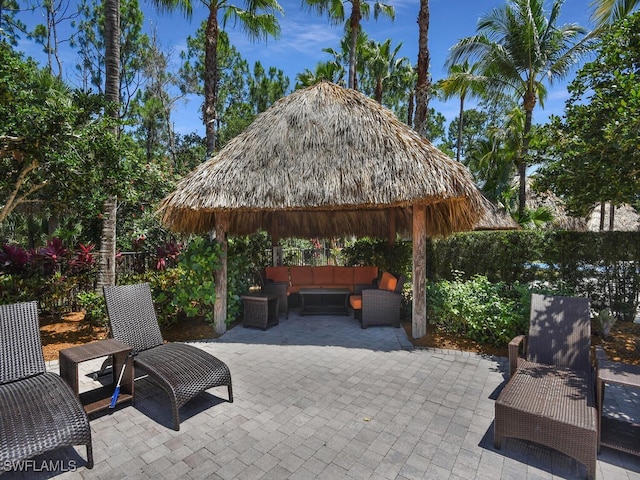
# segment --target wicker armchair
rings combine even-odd
[[[229,369],[225,363],[201,349],[187,344],[177,343],[164,343],[155,312],[149,284],[145,284],[103,287],[111,331],[114,338],[132,347],[134,352],[134,367],[149,375],[168,395],[171,403],[175,430],[180,428],[179,408],[202,392],[210,388],[227,385],[229,402],[233,402],[231,375]]]
[[[351,296],[349,300],[351,305],[354,310],[354,315],[360,319],[362,329],[364,329],[371,325],[392,325],[398,329],[400,326],[400,317],[402,296],[401,295],[405,281],[405,277],[401,275],[397,276],[388,273],[384,273],[377,287],[356,285],[356,294]],[[391,281],[390,286],[387,281]]]
[[[590,359],[590,327],[589,304],[587,298],[555,297],[532,295],[529,335],[516,337],[509,345],[510,379],[495,402],[494,440],[497,450],[501,447],[503,437],[513,437],[538,443],[559,451],[584,464],[589,478],[595,478],[597,450],[597,414],[595,398],[595,380]],[[527,355],[523,358],[519,352],[521,346]]]
[[[87,467],[93,468],[91,431],[88,417],[82,405],[70,387],[57,374],[46,372],[39,328],[37,302],[27,302],[0,306],[0,469],[8,469],[17,462],[66,446],[86,445]]]

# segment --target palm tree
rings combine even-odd
[[[378,103],[382,104],[385,88],[392,80],[396,71],[401,70],[408,61],[406,57],[397,58],[398,53],[403,44],[399,43],[392,51],[390,38],[385,41],[381,43],[373,40],[368,41],[364,46],[362,55],[363,59],[363,69],[373,88],[374,98]]]
[[[456,159],[460,162],[462,143],[464,103],[468,94],[479,95],[483,93],[487,81],[484,77],[476,75],[477,64],[469,65],[469,61],[465,61],[460,64],[450,65],[448,69],[448,77],[438,82],[435,88],[441,93],[444,99],[448,99],[457,94],[460,99],[457,145],[456,150]]]
[[[327,13],[331,21],[335,23],[342,23],[345,19],[345,12],[344,3],[351,2],[351,11],[348,23],[348,31],[350,35],[350,46],[348,84],[348,88],[357,89],[356,74],[356,57],[358,38],[360,30],[360,23],[363,18],[368,19],[370,15],[370,4],[365,0],[303,0],[309,9],[315,11],[321,15]],[[393,19],[395,18],[395,11],[393,7],[376,0],[373,5],[374,11],[374,17],[376,21],[381,14]]]
[[[418,46],[417,75],[415,97],[415,102],[416,106],[414,122],[414,129],[422,135],[426,134],[429,97],[431,91],[431,82],[428,71],[430,62],[430,54],[428,46],[428,35],[430,19],[430,15],[429,0],[420,0],[420,9],[418,15],[417,22],[419,27]]]
[[[324,62],[318,63],[314,71],[307,69],[297,75],[296,80],[296,89],[307,87],[315,84],[322,80],[326,80],[344,86],[344,69],[341,64],[334,61]]]
[[[592,17],[596,24],[600,27],[610,24],[632,13],[636,8],[640,6],[640,0],[592,0],[591,5],[594,9]]]
[[[545,0],[512,0],[480,18],[477,29],[478,34],[459,41],[452,49],[449,62],[455,64],[466,60],[477,61],[479,74],[486,77],[492,89],[498,92],[511,92],[521,99],[525,118],[521,153],[516,160],[520,179],[519,192],[519,211],[522,215],[525,208],[527,155],[534,108],[538,100],[543,102],[545,94],[544,79],[551,81],[565,77],[579,57],[588,47],[587,43],[579,41],[585,30],[576,24],[557,26],[562,0],[555,0],[547,17],[543,5]]]
[[[105,99],[107,103],[107,115],[115,119],[119,118],[120,88],[120,0],[105,0],[104,6],[105,10]],[[102,287],[115,285],[116,230],[117,200],[117,195],[109,195],[104,203],[103,222],[99,258],[99,265],[97,283],[98,292],[102,293]],[[114,136],[119,136],[118,127],[115,127]]]
[[[270,36],[277,37],[280,32],[279,22],[275,14],[284,12],[276,0],[245,0],[245,9],[229,4],[227,0],[200,0],[209,10],[205,32],[204,96],[203,117],[206,135],[207,155],[211,155],[215,151],[216,141],[215,127],[218,86],[218,41],[220,30],[218,19],[218,14],[223,11],[223,28],[229,20],[236,21],[251,40],[265,39]],[[179,9],[189,18],[192,13],[192,4],[190,0],[153,0],[159,8],[169,10]]]

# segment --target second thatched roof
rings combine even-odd
[[[325,81],[283,98],[262,114],[242,133],[232,140],[214,157],[199,166],[181,181],[174,192],[164,199],[160,209],[164,220],[175,231],[202,232],[214,229],[217,213],[228,212],[230,221],[229,233],[246,234],[262,229],[277,232],[278,236],[324,236],[348,234],[387,237],[390,228],[408,232],[411,227],[411,205],[426,205],[428,235],[440,235],[470,229],[483,213],[482,197],[464,166],[445,155],[396,118],[391,112],[360,93]]]

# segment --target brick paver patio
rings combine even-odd
[[[283,316],[279,325],[266,331],[235,327],[219,339],[195,344],[224,360],[232,371],[235,403],[227,403],[225,387],[212,389],[181,409],[181,431],[173,431],[169,405],[161,392],[146,379],[136,381],[136,406],[125,405],[112,413],[92,418],[95,469],[86,470],[84,447],[62,449],[35,459],[28,473],[6,472],[2,478],[117,479],[121,478],[271,479],[527,479],[585,478],[585,467],[563,455],[545,448],[508,438],[499,452],[493,448],[493,425],[494,399],[505,381],[506,361],[459,352],[413,349],[402,328],[378,327],[362,330],[353,318],[335,316],[299,317],[294,310],[286,320]],[[640,459],[604,448],[598,458],[598,480],[640,479]],[[100,361],[82,363],[84,374],[98,370]],[[91,388],[92,380],[83,374],[83,388]],[[51,471],[34,472],[34,465],[38,469],[53,467]],[[49,366],[57,372],[56,361]]]

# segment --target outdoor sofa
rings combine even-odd
[[[375,288],[378,278],[378,267],[374,266],[329,266],[275,266],[267,267],[261,271],[262,288],[265,293],[272,293],[279,296],[280,312],[288,313],[289,297],[303,289],[310,288],[346,288],[352,293],[358,292],[363,288]]]

